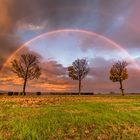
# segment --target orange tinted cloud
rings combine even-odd
[[[9,10],[8,12],[9,9],[12,5],[12,1],[4,0],[0,0],[0,27],[1,33],[4,33],[8,31],[11,27],[11,18],[12,18],[9,14]]]
[[[34,91],[32,92],[41,91],[60,91],[64,92],[73,91],[77,91],[78,89],[78,81],[75,81],[68,77],[67,68],[57,62],[53,60],[49,60],[44,62],[43,63],[42,61],[40,65],[42,69],[42,74],[39,79],[28,81],[27,86],[27,91]],[[97,58],[92,60],[92,64],[90,61],[90,71],[88,75],[82,82],[82,91],[103,92],[111,92],[111,91],[115,92],[119,92],[119,83],[113,83],[113,82],[109,80],[109,71],[112,64],[112,63],[109,59],[108,61],[102,58]],[[23,81],[10,71],[6,70],[4,70],[0,80],[0,89],[3,90],[15,90],[22,91],[22,89]],[[124,81],[124,87],[127,93],[128,92],[138,92],[139,90],[138,86],[139,88],[140,71],[134,68],[130,67],[128,67],[129,76],[128,80]]]

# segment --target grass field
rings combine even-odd
[[[0,98],[0,140],[95,140],[140,140],[140,96],[123,96],[125,97],[117,96],[84,96],[80,97],[76,96],[62,96],[28,97],[10,97],[4,96]]]

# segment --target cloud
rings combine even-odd
[[[35,91],[33,92],[40,91],[78,91],[78,81],[72,79],[68,77],[67,67],[65,67],[57,61],[51,60],[47,59],[49,60],[44,61],[41,60],[40,66],[42,70],[42,74],[39,79],[31,80],[33,81],[28,81],[27,87],[27,91]],[[109,78],[109,72],[111,67],[113,63],[111,60],[107,60],[103,58],[100,57],[96,58],[98,57],[95,58],[90,60],[89,63],[90,71],[89,73],[82,82],[82,91],[91,92],[96,92],[94,93],[101,92],[107,93],[110,92],[120,92],[119,89],[119,83],[117,82],[112,82]],[[23,83],[22,79],[18,78],[14,73],[12,73],[10,69],[6,72],[4,69],[4,71],[0,76],[1,77],[0,82],[0,88],[3,90],[15,90],[21,91]],[[124,84],[124,88],[126,92],[138,92],[139,88],[139,80],[140,76],[139,75],[140,71],[136,69],[133,67],[128,67],[128,70],[129,78],[123,82]]]
[[[58,62],[51,60],[47,60],[49,61],[42,62],[40,66],[42,69],[42,74],[39,81],[37,82],[39,86],[42,85],[44,85],[45,90],[57,90],[55,91],[64,90],[68,90],[68,91],[73,89],[75,86],[75,82],[71,80],[70,79],[68,76],[67,67],[65,67],[61,64],[58,63]],[[52,88],[50,87],[56,87],[54,88],[50,89]]]
[[[17,32],[22,32],[24,29],[24,35],[30,32],[32,38],[35,35],[48,31],[63,28],[78,28],[87,30],[91,31],[95,31],[111,38],[115,41],[120,43],[123,47],[127,47],[132,42],[131,46],[129,48],[133,45],[139,47],[139,30],[133,28],[138,26],[140,21],[138,15],[134,13],[139,13],[139,1],[135,0],[134,1],[130,0],[123,0],[125,1],[117,0],[110,0],[106,1],[102,0],[95,1],[97,0],[78,0],[74,1],[66,0],[29,0],[11,0],[13,1],[5,0],[1,0],[0,3],[0,45],[1,50],[7,57],[1,56],[1,66],[3,61],[20,46],[22,36],[17,36]],[[124,19],[123,22],[124,23],[120,24],[120,19]],[[27,40],[31,38],[27,38]]]

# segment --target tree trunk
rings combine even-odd
[[[25,88],[26,90],[27,78],[24,79],[23,90],[23,95],[26,95]]]
[[[124,91],[122,83],[122,80],[120,80],[120,88],[122,95],[123,97],[124,95]]]
[[[81,94],[81,79],[79,79],[79,97]]]
[[[28,66],[26,72],[26,73],[23,86],[23,95],[26,95],[25,89],[26,89],[27,80],[28,72]]]

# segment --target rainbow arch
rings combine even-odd
[[[56,30],[44,33],[40,35],[39,35],[36,37],[28,41],[18,48],[7,60],[4,64],[3,67],[5,67],[10,61],[14,56],[15,54],[26,46],[27,46],[31,43],[45,36],[49,36],[55,34],[63,32],[72,32],[83,33],[88,35],[97,37],[106,41],[112,45],[112,46],[121,50],[124,54],[125,55],[129,58],[131,62],[135,63],[135,65],[140,71],[140,67],[139,65],[135,60],[127,51],[128,50],[126,50],[122,47],[110,39],[106,37],[95,32],[87,31],[88,30],[74,29],[58,29],[60,30]]]

